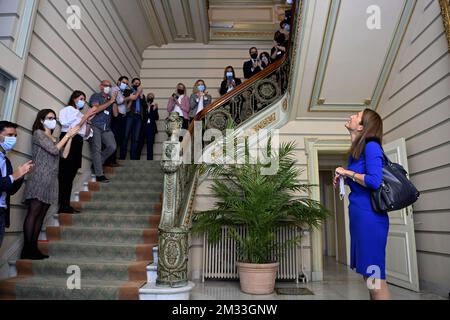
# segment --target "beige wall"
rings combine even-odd
[[[69,30],[66,26],[66,10],[69,3],[59,0],[41,0],[39,6],[27,61],[21,97],[17,109],[15,121],[19,124],[18,133],[18,145],[10,156],[14,166],[31,159],[31,127],[38,111],[46,108],[50,108],[58,111],[65,106],[73,90],[82,90],[89,96],[98,89],[99,82],[103,79],[108,79],[114,81],[121,75],[136,76],[140,74],[141,61],[137,49],[127,36],[125,29],[109,1],[72,0],[71,4],[80,6],[82,13],[82,30]],[[0,257],[4,258],[6,252],[16,245],[22,234],[22,224],[26,212],[23,203],[23,187],[20,193],[12,199],[12,223],[0,252]],[[88,144],[86,144],[83,153],[84,159],[81,174],[90,175],[89,162],[90,154]],[[0,269],[4,273],[4,266]]]
[[[450,57],[444,32],[438,1],[419,0],[385,91],[379,109],[384,121],[386,143],[404,137],[406,140],[409,166],[411,179],[421,192],[421,197],[414,207],[414,214],[419,277],[422,289],[430,289],[447,296],[450,289],[450,138],[450,76]]]
[[[17,38],[18,25],[20,20],[21,12],[23,1],[17,0],[0,0],[0,41],[8,47],[12,49]]]

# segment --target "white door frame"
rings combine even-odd
[[[305,140],[306,153],[308,161],[308,183],[314,185],[319,185],[320,181],[319,176],[319,153],[321,152],[346,154],[345,153],[350,149],[351,145],[350,139],[335,139],[312,137],[306,137]],[[322,230],[320,228],[311,230],[311,245],[312,249],[311,260],[312,281],[323,281],[323,266],[322,243]],[[310,196],[313,200],[320,201],[320,188],[316,187],[312,187]],[[346,215],[346,228],[348,228],[348,216]],[[347,252],[350,245],[346,243]],[[346,242],[350,241],[346,235]]]

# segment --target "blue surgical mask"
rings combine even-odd
[[[45,120],[43,124],[44,124],[44,127],[50,130],[54,130],[56,128],[57,122],[56,120]]]
[[[125,83],[121,83],[120,86],[121,91],[125,91],[127,89],[128,85]]]
[[[12,150],[15,146],[17,142],[17,138],[15,137],[5,137],[4,142],[0,144],[3,148],[7,152]]]
[[[199,84],[198,89],[200,92],[204,92],[206,88],[204,85],[200,85]]]
[[[287,23],[284,27],[284,29],[286,32],[290,32],[290,25],[288,24]]]
[[[226,78],[232,79],[233,77],[233,72],[227,72],[226,76],[228,77]]]
[[[79,100],[76,104],[77,108],[80,110],[82,110],[83,109],[85,105],[85,101],[83,100]]]

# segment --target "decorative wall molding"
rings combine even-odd
[[[336,29],[341,13],[342,0],[331,0],[328,15],[327,22],[315,80],[309,110],[312,111],[351,111],[363,109],[367,107],[376,109],[378,105],[400,47],[401,43],[416,4],[416,0],[408,1],[405,0],[402,8],[400,17],[396,26],[383,64],[381,67],[378,78],[371,97],[367,97],[361,101],[357,101],[345,103],[335,103],[326,97],[323,91],[324,82],[330,65],[336,59],[330,60],[330,54],[335,40],[335,35]]]

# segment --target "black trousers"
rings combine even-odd
[[[122,146],[125,134],[125,131],[127,123],[127,117],[128,116],[119,114],[119,116],[117,117],[112,117],[111,122],[111,131],[113,132],[115,139],[117,147],[116,151],[106,160],[105,164],[113,164],[117,163],[117,153],[121,147]]]
[[[81,166],[82,157],[83,139],[81,136],[78,135],[73,138],[71,149],[69,155],[66,159],[60,158],[58,178],[59,186],[59,205],[60,209],[68,209],[70,206],[70,202],[73,185],[73,182],[77,174],[78,170]],[[61,138],[64,137],[65,133],[61,134]]]

